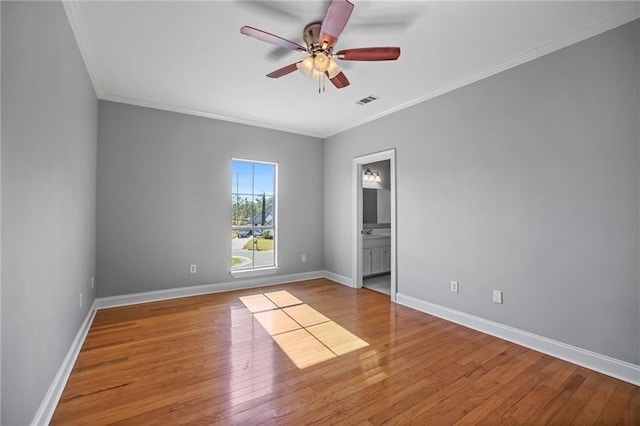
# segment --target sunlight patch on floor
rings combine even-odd
[[[276,342],[298,368],[302,369],[336,357],[338,356],[311,335],[310,333],[303,329],[272,336]]]
[[[368,343],[367,343],[339,325],[332,321],[308,327],[307,330],[316,338],[333,351],[336,355],[340,356],[358,349],[368,346]]]
[[[284,291],[279,291],[275,292],[265,293],[264,295],[280,308],[301,304],[302,302],[294,296],[289,293],[290,292]]]
[[[286,291],[275,292],[245,296],[239,298],[255,318],[299,369],[305,368],[353,351],[368,346],[368,343],[353,334]]]
[[[240,297],[241,302],[248,308],[250,312],[254,313],[262,311],[269,310],[277,308],[277,306],[272,302],[263,294],[258,294],[254,295]]]
[[[280,309],[272,310],[253,314],[254,316],[263,327],[271,336],[295,330],[302,328],[301,326],[284,312]]]
[[[330,321],[330,319],[317,311],[308,305],[304,304],[299,305],[285,308],[284,307],[283,311],[292,318],[303,327],[307,327],[321,323]]]

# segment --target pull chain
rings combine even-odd
[[[320,77],[318,79],[318,93],[320,94],[326,91],[325,73],[322,73]]]

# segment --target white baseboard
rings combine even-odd
[[[584,367],[630,383],[640,387],[640,366],[626,362],[551,339],[478,317],[402,294],[397,294],[397,303],[417,310],[467,327],[517,344]]]
[[[267,276],[239,281],[237,280],[219,283],[177,288],[107,297],[103,297],[96,300],[98,309],[152,302],[184,297],[230,291],[261,287],[314,279],[326,277],[324,271],[315,271],[311,272],[276,276]]]
[[[74,339],[61,365],[41,403],[30,425],[48,425],[52,418],[58,403],[75,363],[89,330],[96,312],[96,301],[94,301]]]
[[[331,280],[349,287],[355,288],[354,284],[353,279],[345,276],[328,271],[324,270],[326,271],[322,271],[323,273],[323,277],[327,279]]]
[[[171,289],[126,295],[100,298],[95,300],[70,347],[68,352],[31,423],[33,425],[45,425],[49,423],[86,337],[97,310],[105,308],[150,302],[233,290],[246,289],[320,278],[325,278],[353,288],[353,279],[327,271],[313,271],[313,272],[256,278],[254,279]],[[640,366],[622,361],[504,325],[478,317],[398,293],[397,303],[497,337],[593,370],[636,385],[640,386]]]

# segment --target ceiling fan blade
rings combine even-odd
[[[271,74],[267,74],[267,77],[274,78],[278,78],[291,73],[297,70],[297,66],[298,62],[286,66],[270,73]]]
[[[339,59],[344,60],[367,61],[375,61],[396,60],[400,55],[400,47],[374,47],[372,48],[360,48],[343,50],[336,53],[335,56]]]
[[[241,29],[241,33],[248,36],[282,47],[303,52],[307,52],[306,48],[298,44],[267,32],[248,26],[243,26]]]
[[[330,78],[330,80],[334,85],[337,89],[343,88],[349,85],[350,83],[346,76],[345,77],[344,73],[341,72],[332,78]]]
[[[346,25],[353,9],[354,5],[347,0],[332,0],[327,10],[324,18],[322,22],[319,41],[320,45],[324,48],[330,48],[335,44]],[[325,43],[327,47],[323,47]]]

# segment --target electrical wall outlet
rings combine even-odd
[[[301,257],[301,262],[303,262],[303,263],[307,261],[307,257],[306,254],[302,254]]]
[[[194,274],[197,273],[197,268],[196,264],[191,264],[189,268],[189,272],[190,274]]]
[[[498,304],[502,304],[503,302],[503,292],[498,290],[493,290],[493,302]]]
[[[91,287],[93,290],[95,283],[94,276],[91,276]]]
[[[451,291],[457,293],[459,292],[459,288],[458,281],[451,281],[450,286]]]

